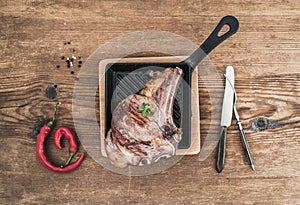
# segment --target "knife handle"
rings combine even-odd
[[[220,139],[219,139],[217,155],[216,165],[216,169],[219,174],[222,170],[223,170],[225,162],[226,145],[226,138],[227,128],[226,126],[222,126],[220,134]]]

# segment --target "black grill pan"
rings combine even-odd
[[[192,74],[197,65],[201,62],[203,58],[222,42],[235,33],[236,33],[239,27],[239,22],[234,16],[224,16],[214,30],[205,41],[201,44],[199,48],[192,53],[193,54],[183,61],[179,62],[127,62],[111,63],[106,66],[105,81],[105,131],[107,133],[111,126],[112,112],[118,103],[131,94],[138,93],[138,91],[145,87],[145,83],[151,78],[147,73],[142,71],[144,68],[153,70],[157,70],[161,71],[168,67],[178,67],[182,69],[184,73],[183,80],[186,82],[180,84],[178,89],[173,107],[173,117],[175,125],[181,128],[183,133],[181,143],[180,141],[178,149],[186,149],[190,147],[191,143],[191,91],[190,87],[192,82]],[[229,30],[219,37],[218,34],[224,25],[229,25]]]

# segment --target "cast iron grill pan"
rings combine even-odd
[[[175,97],[175,101],[173,105],[173,119],[176,126],[181,128],[182,132],[182,139],[177,147],[180,149],[186,149],[190,147],[191,143],[191,91],[192,75],[193,71],[206,55],[208,54],[223,41],[238,31],[239,25],[238,20],[232,16],[224,16],[210,35],[193,54],[183,61],[179,62],[127,62],[111,63],[106,66],[105,81],[105,133],[107,133],[111,126],[112,113],[116,106],[124,99],[131,94],[138,93],[141,89],[145,87],[145,83],[151,79],[147,72],[143,71],[146,67],[147,70],[162,71],[168,67],[178,67],[182,69],[184,74],[183,79],[186,83],[180,83]],[[229,30],[219,37],[218,34],[224,25],[229,25]]]

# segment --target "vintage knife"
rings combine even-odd
[[[232,66],[227,66],[226,71],[226,77],[227,75],[226,81],[224,94],[222,110],[221,121],[221,126],[220,137],[219,141],[217,154],[216,169],[219,174],[222,170],[223,170],[225,161],[226,141],[226,135],[227,129],[231,124],[232,120],[233,106],[233,101],[234,93],[232,87],[231,89],[230,81],[233,87],[234,85],[234,70]]]

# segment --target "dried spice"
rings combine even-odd
[[[60,56],[61,60],[66,64],[64,65],[60,64],[56,65],[56,68],[62,68],[64,67],[68,68],[72,68],[72,71],[70,71],[70,74],[75,74],[75,72],[73,69],[73,67],[77,66],[77,68],[81,68],[83,63],[81,56],[77,56],[73,54],[77,51],[74,47],[70,47],[70,46],[72,43],[72,41],[66,41],[63,43],[64,45],[63,49],[60,48],[61,52],[62,52]]]

